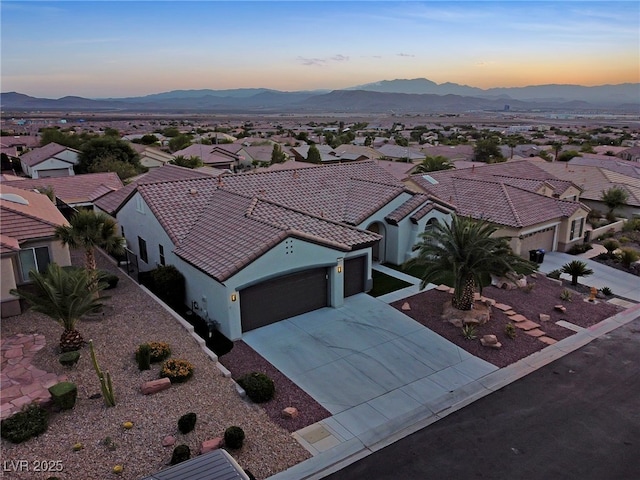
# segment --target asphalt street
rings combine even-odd
[[[640,317],[631,322],[490,395],[399,441],[368,456],[325,478],[332,480],[355,479],[379,480],[466,479],[526,479],[640,480]]]

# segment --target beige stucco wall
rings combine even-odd
[[[578,244],[583,243],[584,239],[584,232],[586,229],[586,219],[588,211],[584,209],[580,208],[571,216],[563,220],[560,226],[558,234],[558,242],[557,251],[565,252],[571,248],[571,246]],[[571,225],[573,221],[580,218],[584,218],[583,234],[573,239],[570,238],[571,229]]]
[[[20,314],[21,312],[19,299],[9,293],[11,289],[16,288],[16,279],[14,267],[14,260],[18,254],[13,254],[9,256],[2,257],[0,261],[0,269],[1,273],[0,282],[1,301],[0,310],[2,318]]]

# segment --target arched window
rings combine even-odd
[[[437,218],[433,217],[428,220],[425,226],[425,232],[427,232],[434,228],[439,222],[439,221]]]

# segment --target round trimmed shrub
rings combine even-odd
[[[75,365],[79,360],[80,356],[80,352],[76,351],[72,351],[63,353],[59,357],[59,363],[65,366],[70,367]]]
[[[172,466],[190,459],[191,455],[190,449],[188,445],[182,444],[175,447],[173,451],[172,456],[170,463]]]
[[[156,363],[164,360],[171,355],[171,349],[169,344],[165,342],[148,342],[150,349],[150,359],[151,363]]]
[[[48,427],[48,412],[43,408],[36,404],[30,404],[21,411],[5,419],[0,422],[0,433],[2,437],[13,443],[20,443],[40,434],[45,432]]]
[[[197,419],[197,415],[193,412],[189,412],[179,418],[178,423],[178,429],[182,434],[186,434],[192,431],[195,427]]]
[[[273,398],[275,394],[275,384],[266,374],[258,372],[253,372],[243,376],[236,381],[245,391],[248,397],[255,403],[262,403],[267,402]]]
[[[160,377],[165,377],[170,379],[171,383],[179,383],[187,381],[193,374],[194,370],[194,366],[186,360],[180,359],[170,359],[164,363],[160,373]]]
[[[231,426],[226,429],[224,433],[224,445],[229,448],[234,449],[238,449],[242,447],[245,436],[245,434],[242,428],[238,426]]]

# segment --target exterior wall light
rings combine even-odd
[[[342,266],[340,265],[337,266],[337,271],[338,273],[342,273]]]
[[[234,302],[237,300],[237,295],[236,293],[232,293],[231,296],[231,301]]]

